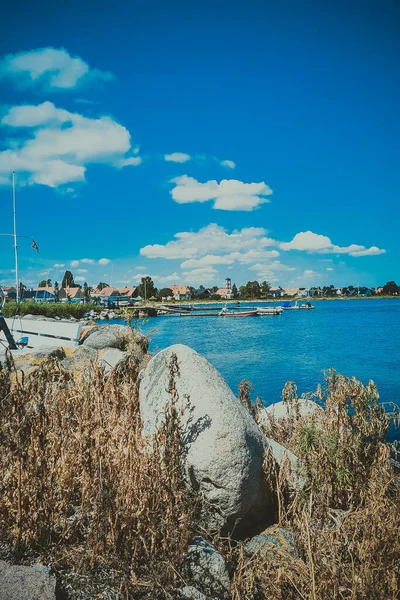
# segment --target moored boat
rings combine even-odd
[[[274,306],[275,307],[261,307],[257,308],[257,313],[261,316],[266,316],[281,315],[283,311],[283,308]]]
[[[245,317],[258,316],[258,314],[257,309],[247,310],[249,311],[244,311],[228,312],[226,308],[225,307],[220,311],[219,316],[230,317]]]

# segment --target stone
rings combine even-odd
[[[286,480],[290,488],[297,490],[302,490],[305,485],[305,480],[302,474],[302,463],[295,454],[274,440],[268,437],[266,437],[269,452],[273,459],[280,469],[284,469]]]
[[[51,574],[49,567],[38,565],[32,567],[17,565],[12,565],[0,560],[0,596],[1,600],[56,600],[56,581],[55,576]]]
[[[175,591],[177,592],[177,598],[181,600],[218,600],[218,598],[213,598],[205,595],[194,587],[192,586],[185,586]]]
[[[92,348],[83,345],[76,348],[77,349],[72,349],[71,348],[72,352],[66,350],[67,357],[61,362],[63,368],[72,372],[76,374],[80,373],[86,369],[90,363],[97,360],[97,351]]]
[[[201,537],[196,537],[192,542],[188,548],[185,566],[185,579],[195,586],[195,588],[203,593],[221,598],[229,594],[230,588],[230,580],[226,565],[225,560],[222,556],[211,544]]]
[[[18,354],[14,354],[14,360],[18,360],[20,357],[27,361],[31,362],[32,364],[36,364],[42,360],[53,358],[61,360],[66,356],[64,348],[59,346],[40,346],[33,348],[26,348],[18,352]]]
[[[116,348],[122,350],[126,350],[129,340],[129,330],[126,326],[113,324],[111,325],[106,324],[95,328],[91,331],[88,334],[82,345],[84,347],[100,350],[107,348]]]
[[[105,375],[109,375],[112,369],[120,372],[124,370],[128,363],[130,354],[127,352],[119,350],[115,348],[108,348],[99,351],[98,356],[99,363],[104,369]]]
[[[247,556],[251,557],[256,554],[265,557],[273,555],[274,550],[278,549],[282,549],[293,556],[297,555],[293,535],[290,530],[275,525],[268,528],[260,534],[255,536],[249,541],[246,544],[244,549]]]
[[[234,395],[218,371],[204,358],[187,346],[178,344],[165,349],[152,358],[141,375],[139,394],[140,409],[143,421],[143,433],[151,438],[163,420],[165,407],[170,400],[169,387],[170,371],[168,365],[175,354],[177,358],[180,373],[175,378],[175,384],[178,395],[177,408],[185,408],[181,421],[186,451],[186,473],[189,485],[204,496],[208,512],[207,525],[225,531],[239,530],[239,524],[246,528],[252,523],[264,526],[274,521],[276,514],[276,495],[272,485],[266,482],[263,471],[264,452],[267,447],[267,440],[248,412]]]
[[[80,334],[80,339],[79,343],[82,344],[91,332],[93,332],[93,330],[99,327],[94,323],[89,322],[85,321],[85,324],[81,327]]]
[[[260,424],[268,427],[272,420],[278,421],[290,418],[296,418],[296,413],[293,405],[285,403],[281,401],[270,405],[261,409],[259,419]],[[314,418],[323,415],[323,409],[313,401],[305,399],[299,399],[296,404],[298,408],[298,417],[305,420],[308,418]]]

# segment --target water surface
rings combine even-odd
[[[355,376],[366,384],[370,378],[377,384],[382,401],[400,403],[400,299],[365,300],[336,300],[315,302],[316,309],[311,311],[286,311],[280,316],[248,318],[238,318],[161,316],[147,321],[143,326],[144,333],[151,332],[150,348],[153,353],[175,343],[187,344],[204,356],[221,372],[235,393],[241,379],[247,379],[252,382],[256,394],[267,404],[278,401],[285,382],[289,380],[296,382],[300,393],[314,390],[323,380],[324,371],[332,367],[346,376]]]

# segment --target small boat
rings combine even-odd
[[[283,312],[283,308],[274,306],[275,307],[263,307],[257,308],[257,313],[261,316],[265,316],[272,315],[270,316],[277,315],[281,315]]]
[[[300,306],[300,309],[305,310],[310,310],[315,309],[315,306],[310,304],[310,302],[308,302]]]
[[[287,301],[286,303],[285,301],[281,308],[284,310],[299,310],[300,308],[300,307],[297,301],[296,301],[294,305],[292,305]]]
[[[230,317],[245,317],[258,316],[258,314],[257,309],[247,310],[249,311],[244,311],[228,312],[226,308],[225,307],[220,311],[219,316]]]

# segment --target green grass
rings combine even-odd
[[[92,310],[100,312],[101,308],[97,306],[90,304],[58,303],[37,303],[30,301],[25,301],[18,304],[14,302],[9,302],[4,305],[2,313],[6,317],[12,317],[16,315],[24,316],[29,314],[36,315],[41,315],[47,317],[53,317],[67,318],[71,317],[78,318],[82,318],[84,314]]]

